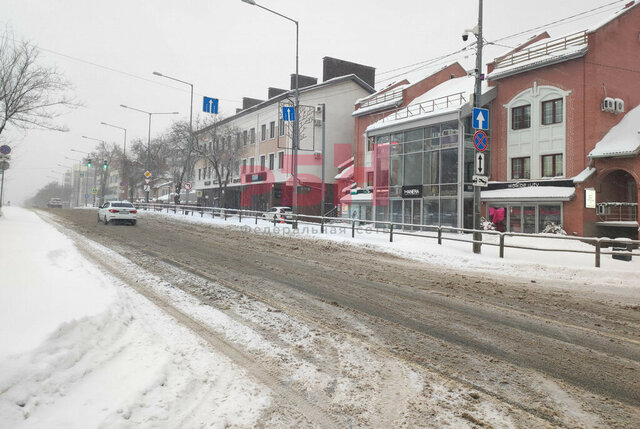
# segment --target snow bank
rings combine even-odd
[[[268,390],[252,381],[226,357],[216,353],[202,340],[180,325],[143,297],[114,278],[98,270],[81,256],[70,240],[45,223],[34,214],[23,209],[9,208],[0,220],[0,236],[4,237],[0,256],[7,261],[0,284],[0,411],[0,427],[56,427],[75,428],[98,427],[205,427],[254,426],[263,410],[271,404]]]

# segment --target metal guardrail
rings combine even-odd
[[[557,39],[555,39],[540,45],[540,44],[508,54],[495,60],[495,69],[515,65],[520,63],[552,54],[565,50],[570,46],[574,46],[587,45],[588,41],[586,31],[582,31]]]
[[[385,92],[374,97],[370,99],[366,100],[361,103],[359,108],[363,108],[383,103],[390,100],[401,99],[403,91],[403,89],[393,89],[395,90]]]
[[[179,213],[193,216],[198,213],[203,218],[205,214],[215,217],[220,217],[226,221],[237,217],[239,224],[244,219],[253,219],[256,225],[259,219],[272,222],[274,226],[284,223],[290,223],[294,229],[298,229],[298,224],[320,226],[320,232],[324,234],[327,225],[339,228],[350,229],[352,238],[355,238],[355,231],[374,231],[389,235],[389,242],[393,242],[394,236],[398,235],[411,236],[436,240],[441,246],[444,241],[464,242],[469,244],[480,243],[487,246],[499,247],[499,257],[504,258],[506,248],[549,252],[556,252],[590,254],[594,255],[594,266],[600,268],[602,255],[609,255],[630,260],[632,256],[640,256],[640,251],[633,251],[640,248],[640,240],[620,239],[614,239],[603,237],[579,237],[559,235],[544,235],[469,229],[438,225],[411,224],[387,221],[374,221],[300,214],[292,214],[280,215],[262,211],[159,203],[133,203],[138,209]],[[549,239],[571,241],[578,241],[593,245],[593,250],[586,250],[533,247],[505,243],[506,237],[526,237],[533,240],[542,238]],[[499,242],[495,243],[472,239],[474,231],[482,234],[499,236]],[[443,232],[466,233],[468,238],[460,238],[443,235]],[[608,247],[612,247],[611,251],[603,250]],[[373,226],[363,228],[363,224]],[[338,224],[348,224],[343,227]],[[433,233],[428,235],[423,233]]]

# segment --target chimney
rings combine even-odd
[[[301,75],[299,75],[299,89],[318,84],[317,83],[317,78]],[[295,89],[296,83],[296,76],[295,74],[291,74],[291,90]]]
[[[265,100],[261,100],[247,97],[243,97],[242,102],[242,110],[245,110],[263,102]]]
[[[286,92],[287,92],[287,90],[273,87],[269,87],[268,90],[268,99],[270,99],[275,97]]]
[[[375,87],[375,69],[376,68],[330,57],[323,57],[323,82],[334,78],[351,74],[355,74],[357,76],[373,88]]]

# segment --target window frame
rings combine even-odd
[[[268,154],[268,160],[269,170],[272,171],[274,170],[275,166],[275,154],[272,152]]]
[[[273,139],[275,136],[275,121],[271,121],[269,124],[269,139]]]
[[[527,104],[525,105],[517,106],[511,108],[511,130],[518,130],[527,129],[531,128],[531,104]],[[522,120],[516,122],[516,112],[521,112]],[[527,110],[528,107],[528,119],[525,114]]]
[[[256,131],[255,127],[250,129],[250,144],[253,145],[256,143]]]
[[[266,141],[266,134],[267,132],[266,123],[261,125],[261,137],[260,135],[261,141]]]
[[[563,98],[557,98],[541,102],[541,125],[554,125],[563,123],[564,117],[563,111],[564,109],[564,102]],[[545,122],[545,106],[551,104],[551,122]],[[559,102],[561,103],[559,110],[560,118],[557,117],[558,113],[556,103]]]
[[[511,180],[526,180],[531,178],[531,157],[517,157],[515,158],[511,158]],[[515,177],[514,173],[515,171],[514,165],[516,161],[522,161],[522,177]],[[527,164],[528,159],[528,171],[526,170]]]
[[[278,135],[280,136],[284,136],[285,132],[285,122],[282,117],[279,119],[278,128]]]
[[[279,151],[277,152],[278,164],[278,169],[282,169],[284,164],[284,151]]]
[[[266,163],[266,156],[267,155],[263,154],[259,156],[260,167],[259,171],[265,171]]]
[[[549,154],[541,155],[541,178],[547,178],[564,177],[564,153],[555,153],[553,154]],[[545,175],[545,165],[544,161],[546,157],[551,157],[551,166],[552,164],[551,171],[552,175]],[[558,173],[558,167],[562,170]],[[558,164],[558,157],[561,157]]]

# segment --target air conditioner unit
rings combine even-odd
[[[624,102],[623,100],[619,98],[615,98],[614,101],[615,109],[615,113],[624,113]]]
[[[314,151],[314,158],[316,159],[320,159],[322,157],[322,153],[319,151]]]
[[[601,110],[606,112],[610,112],[613,113],[615,110],[615,101],[612,97],[607,97],[602,101],[601,106]]]

